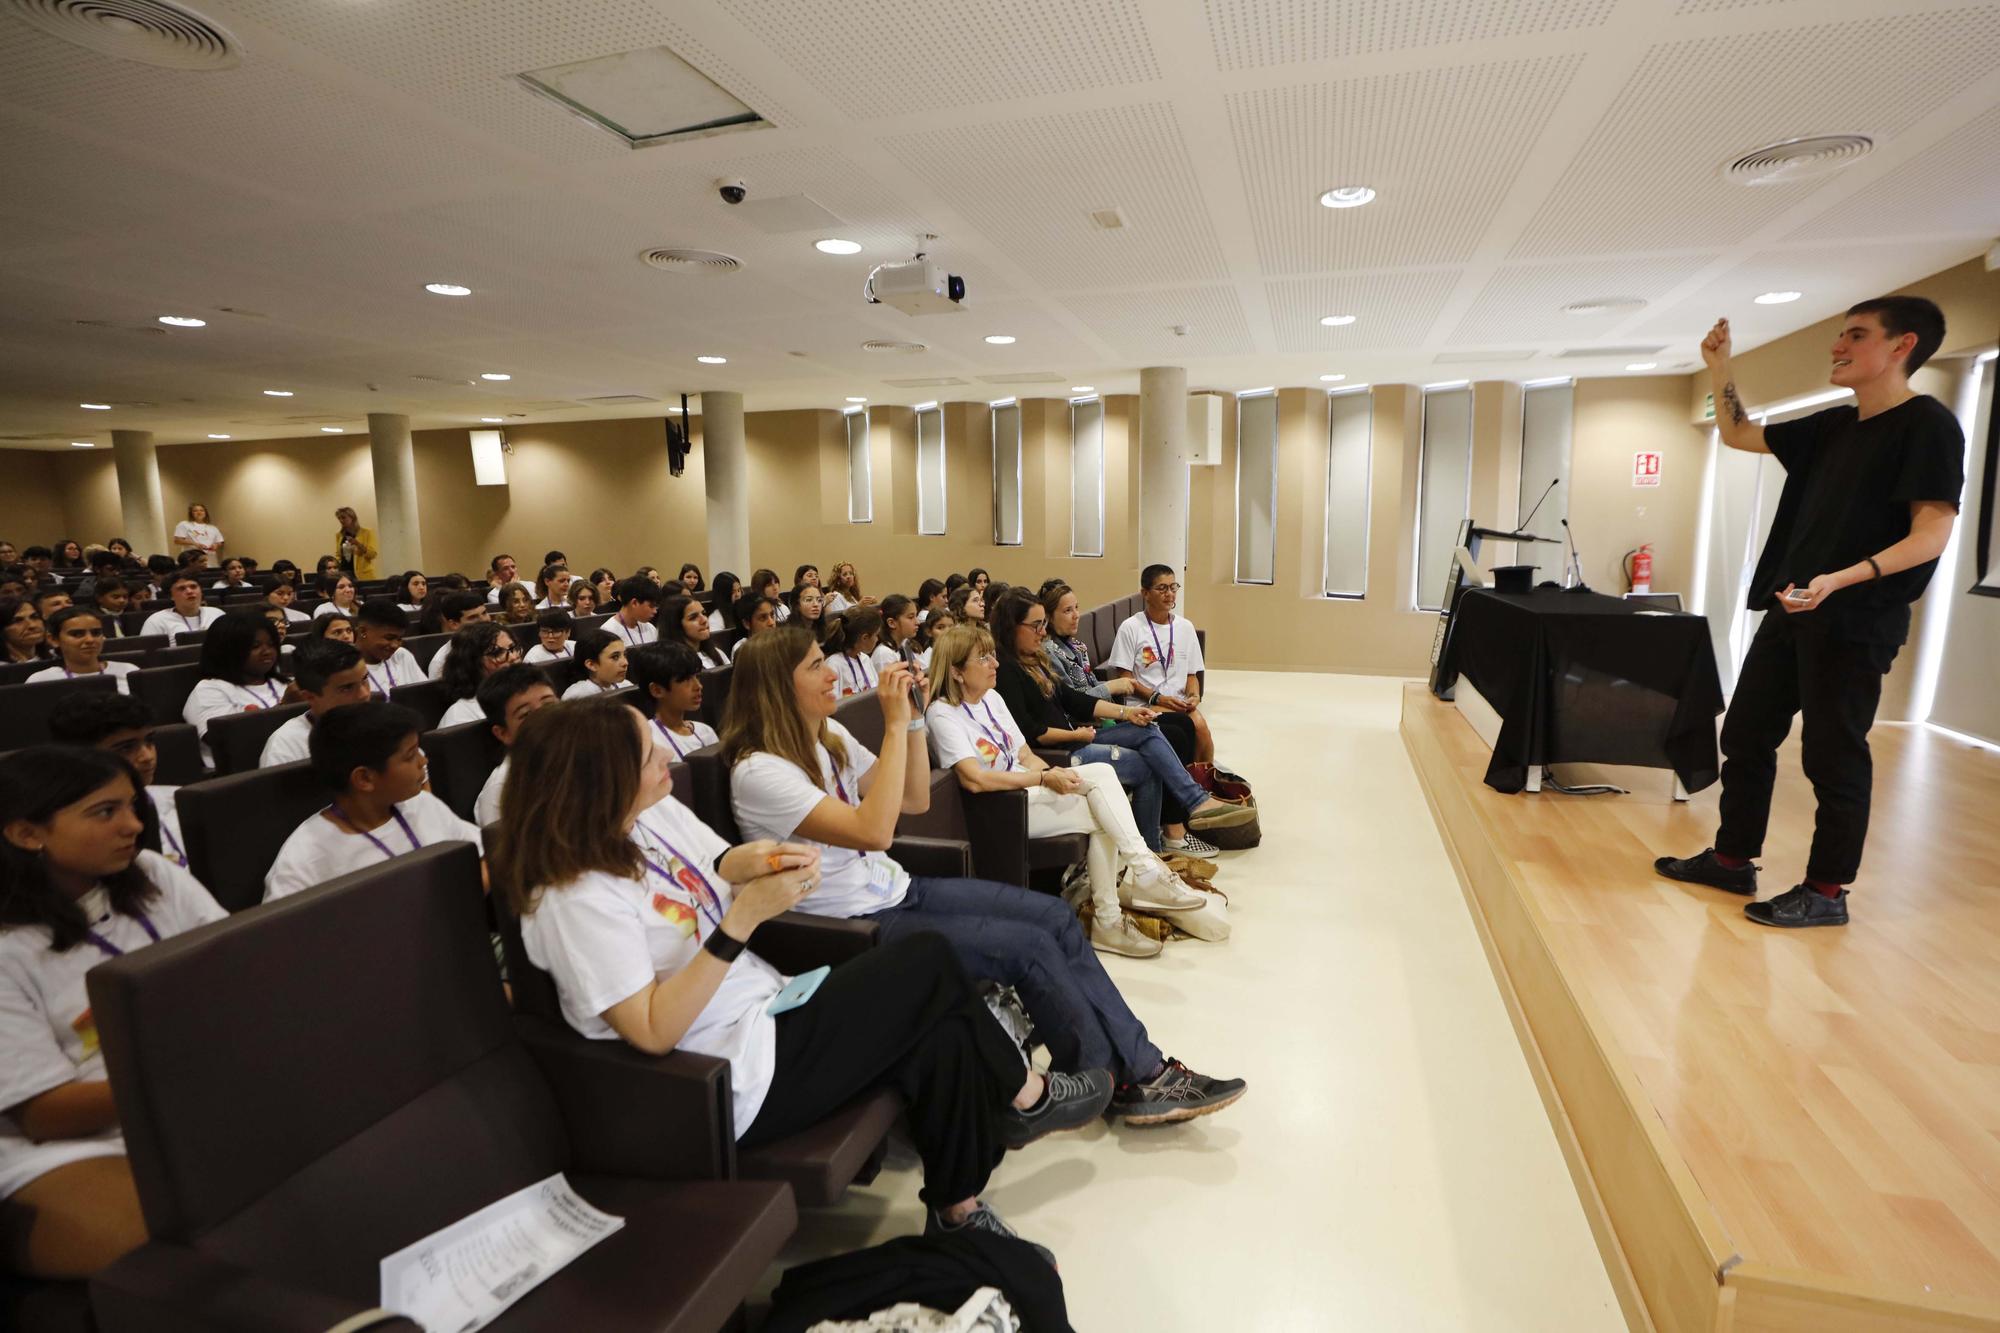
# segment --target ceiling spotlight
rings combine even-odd
[[[232,437],[228,434],[208,433],[207,438],[214,440],[227,440]]]
[[[1320,321],[1321,325],[1331,327],[1337,327],[1349,325],[1355,322],[1357,317],[1349,314],[1323,316]]]
[[[94,448],[94,443],[89,441],[70,441],[71,447],[90,448]]]
[[[267,389],[262,391],[263,395],[280,398],[295,396],[293,391],[278,389]]]
[[[863,248],[860,244],[850,240],[834,238],[819,239],[814,243],[816,250],[831,255],[849,255],[857,253]]]
[[[483,423],[492,424],[500,424],[506,420],[502,417],[488,416],[480,418]]]
[[[200,318],[171,315],[164,315],[159,317],[157,322],[174,327],[195,328],[205,327],[206,321]]]
[[[1797,291],[1770,291],[1754,297],[1754,303],[1762,305],[1775,305],[1788,303],[1800,299],[1802,293]]]
[[[869,400],[864,396],[848,396],[845,401],[852,404],[864,404]]]
[[[1357,207],[1367,204],[1376,198],[1376,192],[1373,188],[1357,185],[1338,187],[1328,190],[1319,197],[1319,203],[1328,208],[1339,209]]]
[[[485,372],[480,375],[481,379],[494,382],[503,382],[511,380],[511,375],[506,373],[490,372]]]
[[[1640,372],[1654,370],[1657,366],[1657,362],[1639,362],[1627,364],[1625,368],[1627,372]]]
[[[323,426],[318,429],[323,433],[344,433],[344,428],[333,426]]]
[[[701,355],[696,358],[699,363],[709,365],[720,365],[728,363],[726,357],[710,355]]]
[[[1016,338],[1011,335],[999,334],[985,335],[985,342],[992,345],[1009,345],[1016,342]]]
[[[1345,374],[1324,374],[1319,376],[1320,382],[1340,382],[1346,379]]]
[[[111,410],[111,405],[99,403],[86,403],[79,403],[79,407],[90,410]]]
[[[457,297],[471,295],[471,288],[462,285],[444,282],[434,282],[425,284],[425,290],[436,295]]]
[[[1071,394],[1087,394],[1095,392],[1094,386],[1086,385],[1071,386]]]

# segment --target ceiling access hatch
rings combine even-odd
[[[632,148],[767,126],[768,121],[668,48],[661,46],[523,72],[517,76],[525,87],[558,103],[572,113],[621,137]]]

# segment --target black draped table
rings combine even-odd
[[[1586,762],[1672,769],[1689,793],[1717,781],[1718,761],[1714,720],[1723,710],[1723,699],[1706,619],[1692,614],[1646,615],[1641,606],[1608,596],[1548,588],[1521,594],[1468,589],[1459,601],[1445,649],[1447,672],[1464,676],[1503,719],[1485,782],[1507,794],[1524,790],[1528,773],[1544,764]]]

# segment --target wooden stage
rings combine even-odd
[[[1488,752],[1459,713],[1414,683],[1404,691],[1402,730],[1631,1326],[1671,1333],[1847,1333],[1851,1330],[2000,1329],[2000,756],[1922,727],[1877,726],[1874,814],[1849,927],[1780,932],[1748,923],[1739,897],[1655,877],[1654,856],[1692,854],[1713,840],[1717,787],[1680,806],[1619,796],[1499,795],[1481,782]],[[1792,741],[1782,759],[1760,896],[1770,897],[1802,878],[1813,805]]]

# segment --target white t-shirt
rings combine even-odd
[[[561,697],[565,701],[574,699],[593,698],[601,694],[612,693],[632,687],[630,681],[622,681],[612,686],[603,686],[585,677],[568,687]]]
[[[622,640],[628,647],[657,642],[659,637],[659,628],[651,621],[635,626],[627,626],[619,615],[613,614],[603,621],[600,628]]]
[[[823,614],[830,615],[841,613],[860,604],[849,599],[841,592],[831,592],[826,595]]]
[[[283,610],[289,624],[309,623],[312,617],[287,605]]]
[[[900,654],[885,644],[880,644],[871,655],[870,660],[879,681],[880,673],[889,666],[901,660]]]
[[[719,634],[728,628],[720,607],[707,613],[708,623],[712,634]]]
[[[259,759],[260,769],[309,759],[313,716],[308,712],[289,719],[275,730],[267,740]]]
[[[880,911],[903,900],[911,877],[883,852],[861,852],[817,842],[798,834],[799,826],[821,800],[832,797],[856,806],[861,802],[860,779],[875,765],[875,756],[836,720],[826,726],[845,746],[846,760],[836,780],[832,757],[823,744],[816,746],[821,780],[817,785],[791,761],[766,752],[751,753],[736,764],[730,778],[732,809],[746,841],[763,838],[798,842],[820,848],[821,885],[799,902],[797,911],[832,917],[850,917]]]
[[[48,930],[37,925],[0,929],[0,1106],[9,1108],[72,1082],[98,1082],[107,1079],[85,983],[86,973],[111,954],[88,939],[59,954],[51,950]],[[90,1158],[125,1154],[122,1132],[114,1127],[86,1137],[32,1142],[12,1117],[0,1113],[0,1200],[8,1197],[54,1168]],[[151,851],[140,851],[136,864],[161,892],[142,912],[161,940],[225,918],[225,913],[195,877]],[[129,953],[154,941],[140,918],[110,913],[108,894],[100,887],[81,900],[93,930],[116,950]]]
[[[225,614],[217,607],[202,606],[193,617],[185,617],[171,607],[151,613],[143,623],[140,631],[141,635],[167,635],[171,641],[183,633],[204,630]]]
[[[399,647],[384,663],[366,665],[366,674],[372,693],[386,699],[393,688],[404,685],[419,683],[427,678],[410,650]]]
[[[523,655],[523,662],[529,664],[539,664],[571,659],[574,655],[575,647],[574,641],[565,641],[561,654],[552,653],[538,642]]]
[[[319,604],[312,613],[314,618],[332,615],[337,613],[350,617],[358,614],[359,606],[358,598],[354,610],[344,610],[329,599]]]
[[[731,887],[710,869],[727,844],[670,795],[642,815],[632,834],[648,863],[637,880],[594,871],[564,886],[542,889],[534,910],[522,919],[523,940],[530,960],[553,976],[566,1021],[585,1038],[618,1039],[602,1012],[690,965],[733,901]],[[718,1057],[730,1062],[734,1134],[740,1138],[759,1113],[775,1071],[775,1019],[766,1009],[787,978],[751,952],[732,962],[719,985],[676,1048]]]
[[[475,801],[474,820],[482,829],[496,821],[500,815],[502,795],[509,767],[509,760],[504,756],[500,763],[489,775]]]
[[[125,678],[139,669],[134,663],[123,661],[105,661],[100,663],[102,672],[112,675],[117,693],[129,694],[129,683]],[[63,665],[56,665],[37,672],[27,677],[27,683],[71,679],[89,679],[87,674],[72,674]]]
[[[870,658],[859,658],[843,653],[835,653],[825,659],[835,672],[838,697],[843,698],[874,692],[879,682],[879,670]]]
[[[782,601],[776,601],[774,611],[774,621],[781,624],[789,620],[792,615],[791,609]]]
[[[395,807],[400,817],[364,834],[350,832],[327,819],[322,812],[308,817],[284,842],[266,878],[265,902],[309,889],[352,871],[376,865],[408,852],[445,842],[468,841],[484,851],[479,828],[457,817],[441,799],[425,791]]]
[[[187,859],[177,808],[177,786],[152,785],[145,789],[155,809],[160,826],[161,855],[175,866],[186,869]]]
[[[453,646],[448,640],[439,646],[429,662],[426,672],[427,679],[436,680],[441,678]]]
[[[1008,771],[1023,768],[1018,752],[1025,735],[997,690],[989,690],[977,703],[952,705],[940,699],[928,706],[925,715],[934,761],[939,768],[949,768],[966,759],[974,759],[982,769]]]
[[[212,584],[210,590],[215,591],[253,591],[256,586],[246,581],[233,584],[225,580],[218,580]]]
[[[185,721],[194,725],[200,738],[203,763],[212,768],[214,761],[206,742],[207,727],[211,719],[278,707],[283,702],[284,686],[268,679],[262,686],[241,686],[216,678],[207,678],[197,683],[184,704],[183,715]]]
[[[1168,626],[1154,625],[1143,610],[1130,617],[1120,627],[1105,665],[1129,672],[1149,689],[1172,695],[1186,694],[1189,676],[1206,669],[1193,624],[1176,614]]]
[[[172,535],[175,539],[193,542],[200,548],[223,545],[226,539],[220,530],[212,524],[195,522],[191,520],[181,520],[174,529]],[[201,548],[203,566],[216,566],[218,562],[217,553]]]
[[[443,714],[438,724],[439,729],[469,722],[485,721],[485,714],[475,695],[455,701]]]
[[[705,723],[694,719],[687,719],[684,724],[692,728],[690,733],[675,733],[656,718],[652,722],[657,741],[667,746],[677,759],[684,759],[696,750],[716,745],[719,739],[717,733]]]

